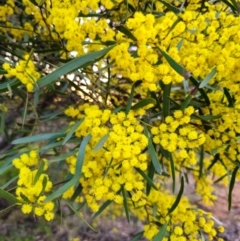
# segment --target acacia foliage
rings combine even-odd
[[[239,79],[240,31],[238,1],[191,1],[87,0],[83,1],[77,0],[26,0],[18,1],[8,0],[0,6],[1,70],[2,77],[0,87],[2,102],[1,107],[1,133],[10,145],[1,155],[2,165],[0,169],[1,174],[11,168],[19,168],[19,174],[1,187],[0,196],[21,207],[23,213],[43,216],[49,221],[53,219],[61,200],[65,201],[73,211],[83,219],[79,210],[86,204],[93,213],[93,220],[107,208],[113,206],[117,216],[125,214],[128,221],[134,215],[144,222],[144,230],[132,239],[136,240],[143,235],[150,240],[204,240],[223,240],[217,236],[224,230],[211,215],[193,205],[184,194],[184,184],[189,178],[194,181],[195,192],[201,202],[212,206],[217,198],[214,187],[215,182],[229,186],[228,204],[231,209],[231,194],[235,181],[240,177],[238,172],[240,156]],[[66,120],[69,124],[55,132],[43,133],[37,128],[49,119]],[[8,126],[8,116],[11,110],[6,104],[8,97],[21,102],[19,108],[22,115]],[[59,169],[67,165],[66,178],[57,184],[50,170],[57,163]],[[52,111],[60,106],[56,100],[64,100],[64,110]],[[55,151],[61,146],[67,146],[67,151]],[[51,105],[45,101],[51,97]],[[170,180],[171,190],[166,187]]]

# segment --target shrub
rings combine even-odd
[[[212,206],[217,198],[214,187],[217,182],[229,186],[228,206],[231,210],[231,195],[235,180],[239,180],[240,143],[239,86],[240,30],[238,1],[189,1],[91,0],[26,0],[18,1],[8,0],[0,6],[0,17],[2,77],[0,86],[2,102],[1,107],[1,130],[4,142],[7,146],[1,156],[2,164],[0,174],[11,168],[19,168],[19,174],[1,187],[0,196],[21,207],[22,213],[43,216],[48,221],[53,219],[62,199],[72,210],[82,218],[79,210],[86,204],[92,212],[94,219],[110,205],[114,206],[115,215],[125,215],[129,221],[132,214],[144,223],[144,230],[136,235],[134,241],[144,235],[148,240],[181,240],[222,240],[218,235],[225,230],[210,213],[205,212],[192,203],[184,193],[184,183],[190,179],[200,202]],[[48,132],[42,131],[40,127],[53,120],[66,126]],[[56,182],[51,171],[56,162],[64,175]],[[14,111],[9,103],[9,96],[15,104]],[[16,109],[23,115],[15,115]],[[59,151],[62,146],[66,148]]]

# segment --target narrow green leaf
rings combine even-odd
[[[123,184],[121,188],[122,189],[123,201],[125,213],[127,218],[128,222],[130,222],[130,218],[128,205],[127,200],[126,194]]]
[[[95,146],[93,149],[93,151],[97,151],[101,149],[103,147],[109,136],[109,134],[107,134],[103,136]]]
[[[54,71],[47,75],[43,77],[37,82],[39,87],[39,88],[47,85],[55,81],[61,77],[61,76],[69,73],[82,67],[83,66],[87,66],[88,63],[91,63],[98,58],[102,57],[110,51],[116,45],[114,45],[101,50],[96,52],[90,53],[84,55],[74,59],[61,66]]]
[[[213,77],[214,77],[217,72],[217,70],[215,66],[210,73],[206,76],[204,80],[200,83],[199,88],[202,88],[206,86]]]
[[[38,103],[39,103],[39,99],[40,91],[41,90],[37,89],[34,94],[34,101],[33,102],[35,107],[37,107]]]
[[[83,188],[81,184],[79,184],[75,190],[71,198],[71,202],[74,202],[76,199],[81,193]]]
[[[25,103],[23,112],[22,123],[22,128],[23,128],[26,118],[28,106],[28,100],[29,102],[28,97],[28,91],[27,93],[26,102]]]
[[[171,11],[176,14],[179,14],[180,13],[180,9],[178,9],[178,8],[163,0],[157,0],[162,3]]]
[[[117,26],[116,29],[126,35],[126,36],[134,41],[137,41],[137,38],[129,31],[131,30],[128,30],[125,26],[121,25],[119,26]]]
[[[181,186],[178,194],[175,201],[170,209],[169,208],[168,215],[170,214],[175,210],[179,203],[181,199],[184,189],[184,179],[182,175],[181,180]]]
[[[180,51],[184,41],[184,38],[183,38],[178,42],[177,47],[178,51]]]
[[[231,8],[232,12],[235,13],[238,11],[238,8],[235,8],[235,6],[233,4],[226,0],[221,0],[221,1]]]
[[[0,197],[2,197],[4,199],[8,200],[10,202],[15,203],[18,204],[16,203],[21,203],[21,201],[20,201],[11,194],[8,192],[2,189],[0,189]]]
[[[42,185],[42,189],[38,196],[37,201],[40,197],[41,196],[42,196],[45,191],[48,181],[48,180],[47,176],[44,176],[43,179]]]
[[[200,231],[201,239],[201,241],[206,241],[205,238],[205,237],[202,231]]]
[[[232,193],[234,186],[237,172],[239,168],[239,166],[236,166],[233,171],[231,178],[229,187],[228,202],[228,211],[232,210],[231,209],[232,201]]]
[[[171,170],[172,178],[172,191],[174,194],[175,190],[175,184],[176,180],[175,173],[175,167],[173,158],[172,153],[169,153],[170,161]]]
[[[188,106],[192,99],[192,95],[188,95],[187,97],[182,104],[180,108],[182,111]]]
[[[143,236],[144,232],[145,231],[142,231],[138,233],[129,241],[137,241]]]
[[[73,186],[78,182],[79,182],[79,178],[76,176],[74,176],[71,180],[66,183],[57,190],[49,195],[44,201],[45,203],[53,200],[61,196],[62,196],[63,193]]]
[[[89,228],[95,232],[98,232],[85,220],[73,206],[67,201],[65,201],[71,210],[85,223]]]
[[[19,175],[16,176],[12,178],[3,185],[0,187],[0,189],[4,189],[3,190],[6,188],[16,180],[18,179]]]
[[[35,175],[33,184],[35,185],[38,180],[44,169],[45,163],[43,160],[41,160],[40,165],[38,168],[36,175]]]
[[[49,163],[58,162],[59,162],[66,159],[67,158],[75,154],[76,154],[77,150],[74,150],[72,151],[59,156],[52,158],[48,159],[49,161]]]
[[[28,197],[22,193],[20,193],[21,198],[27,203],[30,203],[30,201]]]
[[[154,183],[153,183],[152,179],[153,177],[152,176],[150,177],[143,171],[141,169],[137,168],[135,168],[140,175],[146,180],[150,187],[152,187],[156,190],[158,190]],[[152,169],[154,174],[154,168],[152,165],[153,168]],[[150,194],[150,191],[149,192]]]
[[[17,139],[13,141],[12,140],[12,144],[16,145],[17,144],[21,144],[34,142],[43,141],[47,140],[54,139],[65,136],[65,133],[60,132],[58,133],[49,133],[41,134],[33,136],[25,137]]]
[[[141,108],[150,104],[156,105],[154,104],[156,104],[156,100],[152,98],[146,98],[148,99],[144,99],[140,101],[133,106],[132,105],[132,110],[135,110]]]
[[[86,147],[92,136],[90,135],[92,134],[90,134],[86,136],[82,141],[80,145],[80,146],[77,159],[76,166],[75,177],[79,179],[82,173],[82,168],[84,160],[85,152]]]
[[[0,132],[1,134],[4,133],[5,123],[5,111],[1,111],[1,119]]]
[[[160,112],[162,108],[161,109],[161,104],[159,100],[159,98],[156,94],[156,93],[152,91],[153,92],[150,92],[152,99],[153,97],[156,102],[156,106],[159,110]]]
[[[152,161],[149,165],[148,171],[148,175],[144,174],[146,173],[142,171],[142,176],[146,175],[144,176],[146,176],[145,180],[147,180],[146,193],[147,196],[149,196],[151,189],[152,186],[156,191],[157,189],[158,188],[154,185],[153,180],[155,171]],[[151,180],[148,180],[149,179]]]
[[[200,148],[199,163],[199,178],[203,177],[202,176],[203,170],[203,165],[204,165],[203,161],[204,157],[204,146],[203,144]]]
[[[171,86],[172,84],[171,83],[167,85],[163,84],[162,83],[163,93],[163,117],[166,118],[170,113],[170,100]]]
[[[70,138],[71,138],[74,133],[84,120],[84,118],[83,118],[78,121],[72,126],[71,127],[70,131],[68,133],[64,139],[62,143],[62,145],[65,145]]]
[[[169,64],[178,74],[182,76],[187,77],[186,74],[187,76],[188,71],[186,70],[171,57],[164,51],[159,48],[158,48],[161,53],[166,60]]]
[[[0,217],[2,217],[13,210],[16,206],[17,208],[17,204],[13,204],[4,209],[0,211]]]
[[[134,94],[135,88],[141,84],[141,81],[136,81],[138,82],[133,83],[131,90],[131,91],[128,101],[127,106],[125,112],[127,114],[128,114],[131,108],[134,96]]]
[[[148,151],[154,167],[156,172],[161,175],[162,173],[162,169],[159,162],[156,152],[148,132],[146,125],[144,127],[144,132],[146,136],[148,139]]]
[[[232,4],[237,11],[239,11],[239,8],[237,2],[234,0],[230,0]]]
[[[112,200],[109,200],[104,203],[103,204],[95,214],[93,215],[92,220],[93,220],[103,212],[112,202]]]
[[[226,87],[224,87],[224,93],[228,101],[228,106],[230,107],[234,107],[234,101],[232,97],[231,96],[231,95]]]
[[[199,93],[200,91],[201,96],[205,101],[208,106],[210,105],[210,101],[207,94],[205,93],[204,89],[200,89],[198,88],[199,84],[197,80],[192,76],[189,77],[189,78],[194,85],[196,88],[197,86]]]
[[[167,232],[167,227],[168,223],[165,223],[161,228],[159,232],[157,234],[153,239],[152,241],[162,241],[165,236],[166,230]]]

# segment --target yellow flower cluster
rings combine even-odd
[[[128,199],[128,204],[130,209],[140,220],[144,220],[148,219],[148,223],[144,227],[144,236],[150,240],[156,235],[159,230],[159,225],[169,222],[167,229],[171,234],[170,236],[171,240],[194,240],[198,241],[199,232],[205,233],[212,241],[219,231],[210,214],[206,214],[192,206],[186,197],[182,198],[176,209],[170,214],[167,213],[172,206],[176,198],[160,187],[158,191],[152,189],[148,197],[145,192],[145,185],[143,177],[136,171],[136,167],[145,172],[150,162],[148,154],[144,150],[147,146],[148,141],[143,133],[143,127],[139,122],[138,117],[145,111],[141,110],[135,111],[130,111],[127,116],[124,112],[112,113],[109,109],[102,110],[96,105],[83,104],[75,108],[71,105],[64,113],[76,120],[84,118],[83,122],[77,129],[75,133],[76,137],[84,137],[91,133],[92,137],[86,149],[82,171],[84,176],[80,179],[83,189],[83,196],[79,197],[76,201],[81,202],[85,199],[89,207],[95,212],[98,210],[102,201],[113,200],[117,208],[123,204],[122,188],[131,194]],[[203,144],[205,139],[190,124],[191,116],[194,112],[194,107],[188,107],[183,111],[175,111],[172,116],[168,116],[163,123],[158,127],[154,127],[150,130],[154,136],[154,141],[158,136],[160,141],[163,140],[162,136],[166,134],[185,133],[180,137],[176,134],[176,138],[171,137],[172,142],[176,141],[176,149],[170,151],[175,154],[178,153],[177,149],[185,150],[186,156],[178,162],[176,157],[177,168],[181,168],[180,162],[187,160],[184,166],[189,167],[197,166],[197,159],[194,150]],[[211,192],[206,193],[209,184],[204,176],[199,183],[197,182],[196,193],[202,196],[203,201],[207,202],[214,197]],[[76,170],[77,155],[70,157],[66,160],[69,166],[69,170],[73,175]],[[94,150],[98,143],[106,134],[108,138],[99,150]],[[73,186],[68,191],[64,193],[63,198],[71,198],[74,192]],[[184,146],[177,146],[179,141],[185,142]],[[168,144],[164,148],[169,151],[167,148],[171,143],[167,138]],[[152,215],[152,209],[156,210],[156,214]],[[71,125],[75,124],[75,121],[69,124]],[[162,124],[165,124],[164,129]]]
[[[190,106],[183,111],[179,110],[174,111],[173,116],[167,116],[164,121],[159,126],[151,128],[151,133],[154,135],[153,140],[155,144],[159,144],[166,150],[172,153],[178,150],[177,157],[183,165],[184,160],[190,161],[186,164],[188,167],[195,164],[194,157],[193,158],[194,153],[192,150],[201,146],[205,142],[205,138],[204,134],[199,130],[190,124],[191,116],[194,112],[194,107]],[[190,158],[192,154],[192,158]]]
[[[2,65],[3,69],[7,71],[7,74],[4,75],[8,78],[16,77],[22,84],[24,84],[29,92],[32,92],[34,87],[34,86],[40,77],[41,76],[39,72],[36,71],[34,63],[30,58],[31,57],[27,54],[25,54],[24,57],[24,59],[18,61],[18,62],[15,67],[11,67],[11,65],[7,63],[6,62]]]
[[[55,206],[53,202],[43,202],[46,198],[45,193],[49,192],[52,188],[52,183],[49,179],[48,175],[44,173],[38,173],[38,169],[31,170],[30,167],[35,167],[39,168],[41,161],[43,165],[43,171],[46,171],[48,167],[48,163],[46,159],[40,159],[38,152],[36,150],[32,150],[29,154],[24,153],[18,158],[13,159],[13,164],[19,171],[19,178],[17,182],[16,195],[18,200],[21,201],[21,205],[22,205],[21,209],[24,214],[28,214],[32,212],[37,216],[44,216],[47,221],[53,220],[54,216],[54,206]]]
[[[155,235],[159,232],[159,227],[168,222],[167,231],[170,233],[169,238],[163,238],[164,241],[170,240],[177,241],[189,241],[187,240],[196,241],[200,241],[199,234],[201,231],[204,235],[208,236],[208,240],[215,240],[217,234],[223,232],[224,230],[222,226],[217,227],[211,214],[202,211],[193,206],[186,197],[183,197],[180,202],[176,208],[172,213],[168,214],[169,209],[171,208],[174,202],[176,197],[174,195],[170,195],[168,192],[163,189],[159,191],[152,189],[150,194],[147,198],[147,208],[134,209],[134,211],[138,217],[142,220],[147,216],[149,219],[149,224],[145,225],[144,230],[144,234],[147,239],[152,240]],[[153,210],[155,211],[153,214]],[[218,239],[219,241],[222,239]]]
[[[143,177],[136,171],[136,167],[143,171],[147,170],[148,160],[148,155],[142,152],[146,147],[148,142],[147,138],[143,133],[143,128],[136,117],[136,113],[132,111],[127,115],[123,112],[113,113],[109,110],[100,110],[98,106],[94,105],[85,104],[77,107],[78,108],[70,107],[65,111],[66,115],[79,119],[84,118],[84,120],[74,134],[78,137],[84,137],[91,133],[92,137],[86,149],[84,164],[82,169],[83,177],[79,180],[83,187],[83,193],[89,206],[94,211],[98,211],[101,200],[113,200],[115,203],[122,204],[124,198],[119,193],[123,187],[127,192],[132,192],[132,201],[137,205],[144,205],[146,201],[142,199],[143,191],[145,186]],[[70,172],[74,174],[77,156],[71,156],[66,160],[69,165]],[[101,149],[95,151],[94,148],[101,139],[107,135],[108,137]],[[66,197],[70,197],[71,195],[65,193]]]

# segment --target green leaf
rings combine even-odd
[[[93,149],[93,151],[97,151],[101,149],[103,147],[109,136],[109,134],[107,134],[103,136],[95,146]]]
[[[74,176],[71,180],[66,183],[57,190],[49,195],[44,201],[45,203],[53,200],[61,196],[62,196],[63,193],[73,186],[78,182],[79,182],[79,178],[76,176]]]
[[[182,175],[181,180],[181,186],[178,194],[175,201],[170,209],[169,208],[168,215],[170,214],[175,210],[179,203],[181,199],[184,189],[184,179]]]
[[[213,77],[214,77],[217,72],[217,70],[215,66],[210,73],[206,76],[204,80],[200,83],[199,88],[202,88],[206,86]]]
[[[1,118],[0,131],[1,134],[4,133],[5,125],[5,111],[1,111]]]
[[[71,210],[85,223],[89,228],[95,232],[98,232],[85,220],[73,206],[67,201],[65,201]]]
[[[137,82],[133,83],[131,90],[131,91],[128,101],[127,106],[125,111],[126,115],[128,114],[131,108],[134,96],[134,94],[135,88],[141,84],[141,81],[135,81]]]
[[[8,200],[10,202],[15,203],[18,204],[16,203],[21,203],[21,201],[20,201],[8,192],[2,189],[0,189],[0,197],[2,197],[4,199]]]
[[[234,107],[234,101],[232,97],[231,96],[231,95],[226,87],[224,87],[224,93],[228,101],[228,107]]]
[[[82,173],[82,168],[84,160],[85,152],[86,147],[92,136],[91,135],[91,134],[87,135],[82,141],[79,149],[76,165],[75,177],[79,179]]]
[[[63,137],[65,134],[61,132],[57,133],[49,133],[41,134],[33,136],[25,137],[17,139],[13,141],[12,140],[12,144],[16,145],[17,144],[21,144],[34,142],[43,141],[47,140],[54,139],[61,137]]]
[[[237,2],[234,0],[230,0],[235,9],[238,11],[239,9]]]
[[[180,51],[184,41],[184,38],[183,38],[178,42],[177,47],[178,51]]]
[[[123,184],[121,188],[122,189],[123,201],[125,213],[127,218],[128,222],[130,222],[129,210],[127,200],[126,194]]]
[[[38,168],[37,172],[34,178],[33,184],[35,185],[43,171],[44,171],[45,162],[42,160],[41,159],[40,166]]]
[[[175,173],[175,167],[173,158],[172,153],[169,153],[170,161],[171,170],[172,178],[172,191],[174,194],[175,190],[175,178],[176,180]]]
[[[228,200],[228,211],[232,210],[231,209],[232,201],[232,193],[234,186],[237,172],[239,168],[239,166],[236,166],[233,171],[231,178],[229,187]]]
[[[62,143],[62,145],[65,145],[70,138],[71,138],[74,133],[84,120],[84,118],[83,118],[78,121],[72,126],[71,127],[70,131],[68,133],[64,139]]]
[[[209,121],[221,118],[222,116],[223,115],[219,114],[214,116],[210,115],[193,115],[193,117],[195,117],[205,121]]]
[[[156,93],[152,91],[153,92],[150,92],[152,99],[153,97],[156,102],[156,106],[161,112],[162,107],[161,109],[161,104],[159,100],[159,98],[156,94]]]
[[[135,110],[141,108],[150,104],[156,105],[154,104],[156,104],[156,100],[152,98],[146,98],[148,99],[144,99],[140,101],[133,106],[132,105],[132,110]]]
[[[221,0],[221,1],[231,8],[232,12],[234,13],[238,12],[238,8],[236,8],[233,4],[226,0]],[[232,0],[231,1],[232,3]]]
[[[90,53],[84,55],[74,59],[61,66],[54,71],[47,75],[43,77],[37,82],[39,87],[39,88],[47,85],[55,81],[61,77],[61,76],[69,73],[82,67],[82,66],[86,66],[90,63],[92,64],[95,59],[102,57],[109,52],[112,48],[116,46],[117,45],[113,45],[102,50],[96,52]],[[36,90],[36,85],[35,88]]]
[[[163,117],[166,118],[170,113],[170,98],[171,88],[172,84],[171,83],[167,85],[163,84],[162,83],[163,93]]]
[[[161,228],[159,232],[157,234],[152,240],[153,241],[162,241],[164,237],[167,230],[167,227],[168,223],[165,223]]]
[[[137,38],[132,34],[130,30],[128,30],[125,26],[121,25],[119,26],[117,26],[116,29],[126,35],[126,36],[134,41],[137,41]]]
[[[192,95],[191,94],[187,96],[187,97],[182,104],[180,108],[182,111],[188,106],[192,99]]]
[[[112,200],[109,200],[104,203],[103,204],[95,214],[93,215],[92,220],[93,220],[103,212],[112,202]]]
[[[40,91],[41,90],[37,89],[34,94],[34,105],[36,108],[39,102],[39,99]]]
[[[208,106],[210,105],[210,101],[207,95],[204,90],[205,89],[200,89],[198,88],[199,84],[197,80],[192,76],[189,77],[189,78],[192,83],[193,83],[196,88],[197,86],[199,93],[200,91],[201,96],[205,101]]]
[[[129,241],[137,241],[143,236],[144,232],[145,231],[142,231],[138,233]]]
[[[158,190],[156,186],[155,185],[152,180],[153,176],[149,177],[145,172],[138,168],[135,168],[140,175],[146,180],[148,185],[151,187],[152,187],[156,190]],[[152,170],[153,170],[152,172],[154,175],[154,167],[152,166],[153,167]],[[149,195],[150,191],[149,189],[149,193],[148,191],[147,196]]]
[[[13,210],[16,206],[17,208],[17,204],[12,204],[14,205],[9,206],[6,208],[0,211],[0,217],[2,217],[8,213],[12,211],[12,208]]]
[[[71,202],[74,202],[76,199],[81,193],[83,188],[81,184],[79,184],[75,190],[71,198]]]
[[[21,198],[27,203],[30,203],[30,201],[28,197],[22,193],[20,193]]]
[[[199,231],[201,236],[201,241],[206,241],[205,238],[205,237],[202,231]]]
[[[203,177],[202,176],[203,170],[203,165],[204,165],[203,161],[204,157],[204,146],[203,144],[200,148],[199,163],[199,178]]]
[[[164,4],[165,6],[166,7],[171,11],[176,14],[179,14],[180,13],[180,9],[178,9],[178,8],[163,0],[157,0],[160,2]]]
[[[144,127],[144,132],[146,136],[148,139],[148,151],[154,167],[156,172],[161,175],[162,173],[162,169],[159,162],[157,155],[152,142],[147,129],[146,124]]]
[[[42,189],[38,196],[37,201],[40,197],[41,196],[42,196],[45,191],[48,181],[48,179],[46,175],[44,175],[42,183]]]
[[[59,156],[49,159],[48,158],[49,162],[49,163],[58,162],[59,162],[66,159],[67,158],[75,154],[76,154],[77,150],[74,150],[72,151]]]
[[[16,176],[12,178],[3,185],[0,187],[0,188],[4,190],[4,189],[14,182],[14,181],[18,179],[19,175]]]
[[[161,53],[166,60],[173,69],[180,75],[185,77],[186,79],[188,72],[188,71],[179,64],[171,57],[164,51],[159,48],[158,48]]]

